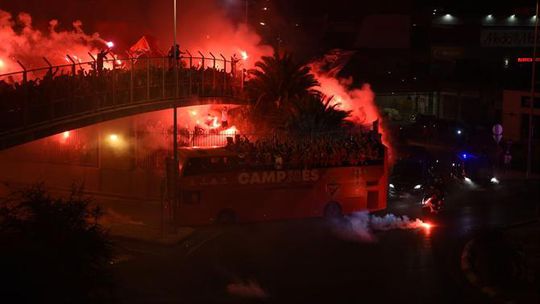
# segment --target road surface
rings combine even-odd
[[[367,235],[346,220],[331,223],[318,219],[237,225],[229,227],[207,227],[199,230],[185,242],[172,246],[160,246],[126,241],[118,243],[118,251],[122,258],[114,266],[118,282],[118,297],[127,303],[377,303],[489,303],[488,299],[466,281],[460,267],[460,258],[465,243],[482,231],[505,226],[536,217],[539,188],[538,182],[512,181],[490,189],[463,186],[453,189],[447,197],[447,213],[434,220],[433,229],[399,229],[387,231],[375,231]],[[388,210],[375,214],[379,216],[389,213],[415,218],[421,215],[417,197],[389,201]]]

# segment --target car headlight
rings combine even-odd
[[[466,177],[464,177],[464,181],[468,183],[472,183],[472,180],[470,178]]]
[[[495,184],[499,184],[499,180],[495,177],[492,177],[490,180],[491,183]]]
[[[389,186],[389,187],[393,189],[396,187],[394,185],[390,183]]]
[[[420,184],[418,184],[414,186],[414,189],[417,190],[421,188],[423,186]]]

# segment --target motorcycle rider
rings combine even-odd
[[[427,200],[425,200],[425,207],[429,209],[431,213],[435,213],[439,211],[442,207],[444,199],[445,187],[443,179],[439,177],[435,177],[432,183],[430,184],[428,189]]]

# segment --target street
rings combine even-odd
[[[431,221],[435,226],[428,230],[419,228],[384,231],[364,231],[345,219],[335,222],[313,219],[200,228],[189,238],[180,244],[168,247],[127,241],[118,242],[118,252],[123,257],[115,265],[119,298],[128,303],[194,303],[285,302],[289,303],[308,302],[347,303],[361,302],[450,303],[479,303],[491,302],[467,282],[459,266],[463,248],[468,241],[483,231],[503,227],[532,219],[536,214],[539,187],[537,182],[518,181],[504,183],[489,189],[460,186],[448,192],[446,212]],[[371,216],[381,216],[385,214],[406,215],[413,219],[421,215],[417,197],[389,201],[387,210]]]

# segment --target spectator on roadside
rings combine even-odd
[[[506,150],[506,151],[503,157],[504,166],[504,170],[507,171],[511,169],[511,166],[512,156],[509,150]]]

